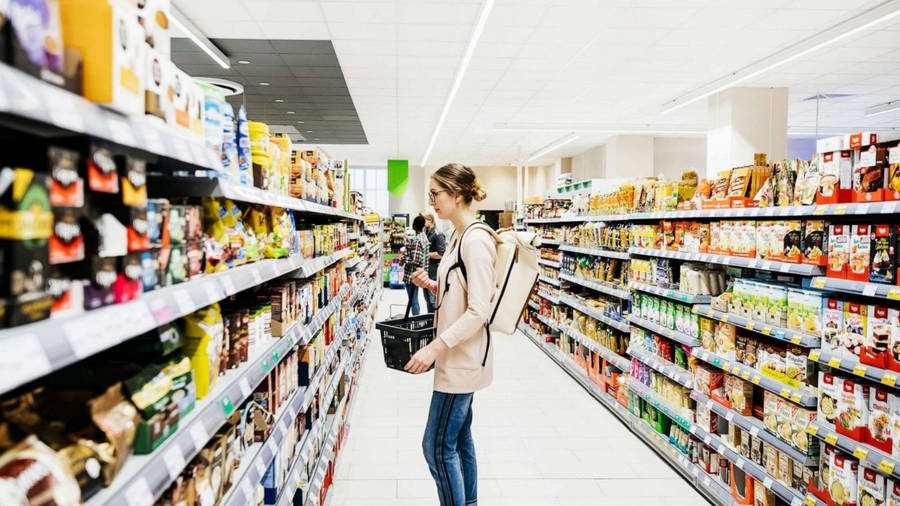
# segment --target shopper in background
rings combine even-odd
[[[432,279],[424,269],[413,272],[412,282],[437,295],[435,322],[436,338],[413,356],[405,369],[416,374],[424,372],[434,363],[435,368],[433,394],[423,440],[423,452],[437,486],[441,506],[460,506],[477,504],[477,463],[471,428],[473,415],[472,406],[474,392],[487,387],[492,381],[492,349],[486,327],[495,280],[496,245],[492,236],[480,226],[464,232],[476,221],[470,202],[483,200],[486,196],[471,169],[453,162],[442,167],[431,176],[429,199],[439,218],[451,220],[454,229],[449,246],[439,265],[436,279]],[[464,277],[457,260],[459,253],[467,271]]]
[[[422,269],[427,266],[428,254],[428,237],[424,234],[425,222],[425,218],[419,215],[414,218],[412,225],[414,233],[412,237],[407,237],[402,260],[404,271],[403,279],[409,298],[409,305],[411,305],[411,315],[419,315],[420,309],[418,297],[419,287],[411,282],[412,274],[418,269]]]
[[[437,279],[437,274],[438,266],[446,247],[446,240],[444,234],[436,228],[435,219],[433,214],[427,212],[422,214],[425,219],[426,234],[429,242],[428,269],[427,269],[429,279]],[[435,294],[426,289],[423,289],[428,313],[433,313],[435,309]]]

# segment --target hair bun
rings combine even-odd
[[[486,199],[487,195],[481,186],[479,181],[476,178],[472,187],[472,198],[476,201],[482,201]]]

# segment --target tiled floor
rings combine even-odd
[[[475,395],[473,428],[479,464],[479,502],[480,506],[584,506],[597,504],[682,506],[707,504],[704,498],[585,391],[522,334],[510,337],[502,336],[495,340],[495,380],[491,387]],[[432,374],[413,376],[384,367],[379,335],[375,333],[367,354],[351,422],[349,439],[338,458],[335,483],[329,495],[329,506],[437,506],[436,490],[421,452],[421,440],[431,394]],[[385,290],[376,320],[386,319],[389,304],[405,304],[406,292]]]

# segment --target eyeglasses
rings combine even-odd
[[[435,200],[438,194],[443,193],[448,193],[448,191],[446,190],[431,190],[427,193],[428,201],[432,203],[435,201]]]

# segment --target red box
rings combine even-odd
[[[866,337],[864,345],[861,350],[860,355],[860,360],[862,363],[884,369],[888,367],[888,350],[890,346],[889,312],[887,307],[871,305],[868,308]],[[891,452],[890,447],[886,451]]]
[[[754,479],[742,469],[733,462],[729,462],[731,469],[731,496],[737,501],[733,504],[744,505],[754,505]]]
[[[853,191],[852,202],[858,203],[869,202],[879,202],[885,200],[885,194],[884,189],[879,189],[875,191],[867,192]]]
[[[731,208],[755,208],[759,206],[759,202],[752,198],[744,197],[729,197],[728,202],[728,206]]]
[[[843,279],[847,279],[848,266],[850,251],[850,239],[851,225],[832,224],[829,226],[828,243],[828,261],[826,273],[828,277]]]
[[[853,202],[853,190],[849,189],[836,189],[831,196],[826,196],[822,195],[821,192],[817,192],[816,199],[816,204],[822,205],[826,204],[845,203]]]

